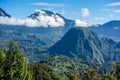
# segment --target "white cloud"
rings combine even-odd
[[[44,10],[42,13],[40,12],[38,17],[36,18],[41,22],[39,22],[41,26],[45,26],[46,27],[50,26],[55,27],[64,26],[65,23],[63,19],[59,16],[54,13],[53,15],[49,16],[45,13],[43,15]]]
[[[66,6],[66,4],[55,3],[52,3],[40,2],[34,2],[36,3],[31,3],[31,5],[42,6],[47,6],[52,7],[59,6],[57,7]]]
[[[88,27],[88,26],[87,22],[82,21],[78,19],[75,21],[75,26],[80,27]]]
[[[104,6],[120,6],[120,2],[116,2],[112,3],[111,3]]]
[[[24,25],[32,27],[37,26],[39,26],[38,22],[39,23],[37,20],[30,19],[32,18],[20,19],[13,17],[9,18],[11,17],[0,17],[0,24],[13,25]]]
[[[94,17],[95,20],[99,20],[103,21],[105,19],[102,17]]]
[[[90,14],[89,9],[85,8],[82,8],[81,10],[81,14],[80,14],[82,18],[85,18],[89,16]]]
[[[58,16],[53,16],[55,15],[50,16],[46,16],[42,15],[37,18],[41,21],[40,22],[41,26],[45,26],[46,27],[50,26],[55,27],[64,26],[64,22],[63,19]]]
[[[120,10],[112,10],[113,12],[120,13]]]
[[[120,13],[120,12],[119,8],[118,10],[108,9],[103,9],[100,11],[104,11],[111,12]]]
[[[38,17],[37,15],[37,19],[28,18],[24,19],[20,19],[12,17],[8,18],[10,17],[0,17],[0,24],[15,25],[25,25],[31,27],[42,27],[40,26],[46,27],[50,27],[48,26],[53,27],[57,27],[64,26],[65,23],[63,19],[59,16],[55,14],[51,16],[48,16],[45,12],[40,10],[39,12],[40,12]],[[38,11],[37,9],[36,11]]]

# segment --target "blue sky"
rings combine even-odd
[[[20,18],[25,18],[31,14],[36,9],[44,9],[57,12],[64,16],[66,18],[75,20],[78,19],[97,24],[98,23],[104,23],[111,20],[120,20],[120,0],[0,0],[0,7],[4,10],[9,14],[15,17]]]

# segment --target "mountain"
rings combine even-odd
[[[37,10],[29,16],[27,17],[29,18],[36,19],[40,16],[43,15],[50,16],[54,16],[52,15],[57,16],[58,16],[62,18],[62,19],[66,19],[64,17],[59,14],[55,12],[53,12],[46,10]]]
[[[1,7],[0,9],[0,18],[1,16],[4,17],[12,17],[10,15],[5,12]]]
[[[63,35],[61,31],[62,31],[61,28],[57,27],[58,28],[49,27],[45,28],[47,27],[29,27],[21,25],[4,25],[0,24],[0,48],[4,47],[6,50],[8,47],[9,46],[5,44],[9,43],[9,40],[12,38],[15,42],[19,43],[20,49],[24,51],[27,56],[30,60],[31,61],[39,60],[40,58],[39,56],[39,59],[35,56],[42,55],[38,53],[40,53],[40,52],[45,50],[55,43],[59,40],[61,39],[62,35]]]
[[[104,53],[104,50],[101,50],[106,47],[102,45],[105,44],[102,41],[95,33],[91,31],[86,28],[82,28],[82,27],[80,28],[76,28],[70,29],[60,41],[59,41],[49,49],[51,55],[52,54],[60,54],[65,55],[71,57],[76,57],[82,60],[87,60],[95,63],[96,62],[100,63],[100,64],[104,63],[104,59],[102,54],[100,53]]]
[[[120,48],[120,42],[119,42],[113,47],[117,48]]]
[[[26,19],[30,19],[29,18],[36,21],[37,19],[38,23],[41,19],[46,20],[46,18],[52,19],[51,18],[55,20],[59,18],[63,20],[64,20],[64,26],[56,27],[50,26],[50,25],[46,27],[47,26],[28,27],[30,26],[22,25],[14,25],[0,24],[0,47],[4,47],[6,48],[9,46],[7,45],[6,45],[9,41],[11,37],[15,42],[17,42],[21,44],[19,45],[21,49],[25,51],[26,54],[30,60],[31,61],[35,61],[40,59],[40,55],[39,57],[37,56],[42,54],[38,54],[41,52],[45,50],[55,43],[59,40],[61,39],[61,38],[70,28],[75,27],[74,25],[74,21],[72,20],[67,19],[60,15],[60,14],[53,12],[45,10],[38,10],[36,11],[26,18]],[[8,13],[4,12],[1,8],[1,11],[7,14]],[[44,23],[43,21],[41,24]],[[31,56],[32,53],[32,58]]]
[[[49,48],[48,53],[49,51],[50,55],[63,55],[68,56],[72,58],[77,58],[83,61],[90,62],[96,64],[100,64],[112,61],[119,61],[120,59],[116,56],[120,56],[119,53],[120,48],[119,43],[116,42],[111,39],[103,38],[98,37],[96,33],[93,32],[87,28],[84,28],[80,27],[78,28],[73,28],[68,31],[62,39],[55,44]]]
[[[61,22],[61,20],[63,20],[62,23],[63,24],[58,26],[62,26],[61,29],[61,31],[63,35],[69,30],[70,30],[70,29],[75,27],[75,21],[73,20],[67,19],[58,13],[46,10],[36,10],[36,11],[31,14],[31,15],[27,17],[27,19],[30,18],[34,20],[38,20],[37,21],[41,23],[39,24],[44,24],[36,27],[44,27],[48,26],[49,27],[53,27],[52,24],[54,23],[51,23],[48,22],[53,20],[46,21],[47,18],[50,18],[52,17],[56,22],[59,21],[59,17]],[[111,38],[116,40],[120,40],[120,34],[119,36],[120,30],[120,21],[118,20],[115,20],[108,22],[102,25],[93,26],[89,26],[89,29],[93,30],[95,32],[101,36],[103,36]],[[3,9],[0,8],[0,16],[4,16],[11,17],[10,15],[6,13]],[[48,24],[46,25],[42,22],[45,22],[50,24]],[[44,19],[42,21],[41,18],[42,18]],[[44,18],[42,17],[48,17],[46,18]]]
[[[64,26],[62,27],[63,30],[62,30],[64,35],[68,30],[72,28],[75,27],[75,21],[74,20],[67,19],[58,13],[60,13],[52,12],[47,10],[37,10],[29,16],[28,16],[28,18],[34,19],[33,20],[38,20],[38,21],[42,21],[41,18],[47,17],[47,20],[48,18],[53,18],[55,21],[63,20],[64,21]],[[52,26],[49,26],[49,27],[52,27]],[[60,22],[61,23],[61,21]],[[45,19],[46,19],[46,18]],[[43,26],[44,27],[44,26]]]
[[[120,30],[120,20],[114,20],[109,22],[108,22],[102,25],[94,26],[89,27],[89,29],[90,29],[98,34],[102,36],[108,37],[114,39],[119,39],[120,41],[120,34],[119,36]]]
[[[100,35],[98,36],[110,38],[115,40],[120,41],[120,34],[119,36],[120,30],[120,21],[118,20],[114,20],[109,22],[108,22],[104,24],[95,26],[89,26],[89,29],[97,33],[98,34]],[[65,24],[64,23],[63,31],[64,35],[69,29],[70,31],[70,29],[75,27],[75,21],[74,20],[70,20],[65,18],[60,15],[60,14],[45,10],[42,10],[35,12],[28,17],[34,19],[40,20],[37,18],[40,16],[44,16],[42,15],[46,16],[44,15],[49,16],[53,16],[55,19],[57,15],[58,16],[62,19],[63,19]]]
[[[0,48],[5,47],[6,50],[8,47],[7,43],[8,43],[11,37],[14,41],[19,43],[20,49],[24,51],[31,62],[38,61],[40,61],[43,56],[44,53],[48,50],[49,53],[50,51],[50,54],[60,54],[65,55],[71,57],[79,58],[82,60],[86,59],[87,61],[96,62],[100,63],[101,64],[105,62],[106,61],[115,60],[119,60],[120,58],[118,57],[117,57],[119,49],[117,43],[112,40],[108,39],[102,39],[98,37],[95,33],[86,28],[75,28],[75,21],[73,20],[67,19],[57,13],[45,10],[40,10],[36,11],[26,18],[28,19],[28,18],[39,21],[41,20],[40,17],[45,17],[56,20],[58,18],[64,20],[64,26],[56,27],[50,26],[50,25],[46,27],[45,26],[29,27],[25,25],[10,25],[0,24]],[[100,27],[90,27],[90,29],[96,32],[97,32],[98,28],[102,28],[102,26],[103,25],[99,25]],[[5,15],[9,17],[11,17],[5,12],[1,9],[0,11],[3,17],[4,16]],[[105,27],[109,25],[113,25],[117,26],[118,23],[119,26],[119,20],[118,22],[114,24],[114,20],[112,24],[111,24],[104,24]],[[111,34],[114,34],[112,31]],[[114,29],[118,29],[118,26],[117,28]],[[50,48],[48,47],[53,46]],[[4,12],[4,15],[2,13]],[[118,34],[117,34],[118,36],[120,35]],[[112,53],[112,54],[109,53],[113,52]],[[101,34],[103,33],[102,31]],[[109,55],[110,57],[107,56]]]

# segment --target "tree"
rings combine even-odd
[[[4,75],[4,71],[3,68],[5,64],[4,65],[5,57],[1,49],[0,50],[0,80],[2,80]]]
[[[70,75],[70,80],[80,80],[79,77],[80,76],[76,73],[71,72]]]
[[[61,75],[58,75],[58,73],[54,71],[51,67],[45,64],[35,63],[31,65],[30,64],[30,69],[33,70],[33,80],[65,80],[59,76]]]
[[[97,75],[97,69],[89,69],[83,73],[83,80],[98,80]]]
[[[118,80],[120,79],[120,62],[116,62],[116,76]]]
[[[116,76],[115,75],[114,71],[111,71],[107,73],[101,75],[100,80],[117,80]]]
[[[19,48],[17,44],[15,48],[14,49],[14,45],[12,40],[10,40],[9,45],[9,50],[6,51],[5,58],[2,60],[4,60],[4,64],[6,65],[3,65],[3,69],[2,69],[4,73],[2,74],[4,74],[3,79],[6,80],[32,80],[32,74],[30,74],[30,70],[28,69],[28,65],[27,60],[22,52],[19,51]]]

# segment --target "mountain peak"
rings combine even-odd
[[[100,25],[97,27],[89,27],[89,29],[90,29],[98,34],[103,37],[106,37],[112,39],[116,41],[120,41],[120,33],[119,35],[120,31],[120,20],[114,20],[110,21],[106,23],[102,24],[104,25]]]
[[[41,10],[37,9],[34,11],[37,13],[46,14],[50,16],[57,13],[50,11],[42,9]]]
[[[41,25],[46,27],[50,26],[51,27],[57,27],[64,26],[65,25],[65,21],[63,17],[56,13],[50,11],[44,10],[35,10],[35,12],[29,16],[27,17],[37,22]]]
[[[77,27],[79,28],[73,28],[68,31],[63,38],[54,45],[49,49],[50,54],[59,54],[66,55],[70,57],[76,57],[82,60],[90,61],[94,63],[96,63],[96,62],[100,64],[104,63],[104,59],[102,55],[102,41],[95,33],[91,31],[87,28]]]
[[[0,10],[0,16],[7,17],[12,17],[10,15],[5,12],[1,7]]]
[[[59,14],[55,12],[50,11],[41,9],[42,10],[36,9],[34,10],[36,11],[32,12],[34,13],[27,17],[34,19],[38,19],[36,18],[42,15],[45,16],[58,16],[62,18],[62,19],[66,19],[64,17]]]
[[[111,21],[110,21],[104,24],[103,25],[107,27],[112,27],[119,26],[120,24],[120,20],[113,20]]]

